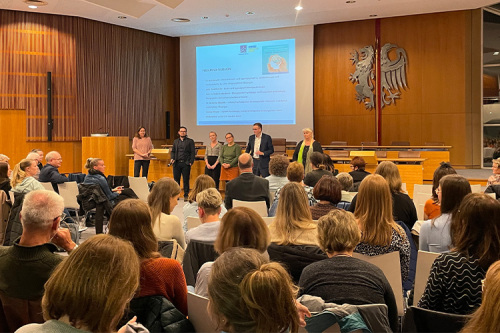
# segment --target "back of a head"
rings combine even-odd
[[[325,253],[332,254],[335,252],[352,251],[360,241],[361,237],[361,233],[354,215],[350,212],[338,209],[340,210],[332,210],[326,215],[319,218],[318,223],[318,242],[321,248]]]
[[[366,164],[365,160],[361,157],[359,156],[355,156],[351,161],[351,165],[358,168],[358,170],[365,170]]]
[[[241,154],[238,159],[238,167],[242,170],[251,169],[253,164],[253,160],[251,155],[247,153],[243,153],[245,154]]]
[[[209,188],[215,188],[215,182],[212,177],[208,176],[209,175],[202,174],[197,177],[195,181],[193,190],[189,193],[189,195],[188,199],[190,203],[195,202],[197,194]]]
[[[45,293],[42,300],[44,320],[57,319],[67,316],[73,326],[94,332],[114,332],[128,302],[133,296],[139,285],[139,260],[131,244],[113,236],[101,234],[91,237],[71,253],[55,270],[45,285]]]
[[[277,155],[270,158],[269,168],[270,174],[279,177],[286,177],[287,171],[287,169],[290,163],[288,157],[287,157],[283,155]]]
[[[98,166],[99,161],[103,160],[99,158],[92,158],[92,157],[87,159],[84,167],[88,170],[91,171],[93,170],[95,166]]]
[[[383,161],[376,167],[375,174],[381,175],[387,182],[392,193],[393,192],[401,192],[402,188],[402,182],[398,167],[393,162],[389,161]]]
[[[290,163],[287,169],[287,178],[290,182],[294,182],[299,183],[303,181],[304,177],[304,167],[301,163],[295,162],[291,162],[293,163]]]
[[[27,176],[25,170],[33,164],[35,160],[29,159],[24,159],[19,162],[19,163],[15,165],[12,171],[11,187],[15,187],[23,181]]]
[[[21,214],[21,220],[23,227],[28,230],[43,230],[46,228],[50,228],[55,219],[61,215],[64,209],[64,199],[54,191],[42,190],[28,192],[24,198]]]
[[[313,152],[310,157],[310,162],[315,168],[324,170],[326,167],[324,163],[324,157],[322,153],[318,152]]]
[[[353,184],[353,178],[349,173],[345,172],[341,172],[336,176],[340,183],[343,191],[348,191],[352,188]]]
[[[314,197],[318,200],[323,200],[328,201],[336,205],[341,199],[341,185],[337,178],[333,176],[327,175],[323,175],[314,187],[313,192]]]
[[[325,153],[323,155],[323,164],[325,165],[325,169],[334,173],[335,169],[333,161],[329,155]]]
[[[457,212],[453,217],[450,227],[450,232],[453,248],[452,250],[471,257],[479,258],[479,265],[485,269],[495,261],[500,260],[500,202],[487,195],[478,193],[469,193],[462,201]]]
[[[283,186],[280,192],[276,214],[273,224],[275,227],[278,237],[281,241],[277,244],[284,245],[293,244],[292,233],[296,230],[301,229],[312,223],[312,217],[306,192],[305,193],[304,187],[297,183],[291,182]]]
[[[38,160],[39,158],[39,157],[38,153],[34,152],[30,152],[26,157],[26,159]]]
[[[203,208],[203,209],[207,215],[215,215],[220,213],[219,209],[222,204],[222,197],[218,190],[214,188],[209,188],[197,194],[196,200],[198,204],[198,207]]]
[[[213,264],[208,289],[210,301],[209,310],[219,329],[228,332],[283,332],[289,329],[292,332],[297,332],[299,320],[295,304],[297,289],[292,283],[289,275],[279,263],[269,263],[267,259],[256,250],[241,248],[232,248],[223,253]]]
[[[153,221],[154,223],[158,219],[161,213],[167,214],[171,214],[170,207],[170,199],[180,194],[181,190],[177,182],[171,178],[163,177],[156,182],[148,196],[148,204],[150,208]]]
[[[500,261],[497,261],[491,265],[486,274],[482,296],[482,302],[480,307],[472,316],[471,320],[468,322],[460,333],[494,332],[496,332],[500,326],[500,313],[498,310],[498,305],[500,298]]]
[[[0,162],[0,182],[4,181],[5,180],[9,179],[8,176],[9,164],[6,162]]]
[[[0,154],[0,162],[7,162],[11,159],[9,157],[3,154]]]
[[[447,162],[441,162],[440,165],[435,171],[433,175],[433,177],[432,198],[436,201],[439,199],[435,190],[439,187],[439,183],[442,177],[443,177],[450,174],[456,174],[456,172],[454,168]]]
[[[149,208],[147,204],[141,200],[137,199],[127,199],[117,204],[113,210],[109,222],[109,234],[129,241],[131,242],[140,258],[155,258],[159,256],[157,239],[153,231],[151,217]]]
[[[464,177],[457,174],[451,174],[445,176],[441,178],[440,182],[441,188],[441,213],[455,214],[459,206],[463,199],[467,194],[471,193],[471,189],[469,181]]]
[[[268,227],[260,215],[252,209],[247,207],[234,207],[223,216],[217,237],[214,246],[215,250],[220,254],[230,248],[235,247],[253,248],[262,253],[266,251],[270,241],[270,235]]]
[[[361,183],[357,197],[356,207],[354,214],[359,221],[363,233],[362,237],[362,241],[375,245],[389,245],[391,238],[392,230],[396,225],[393,219],[392,210],[392,198],[389,186],[386,181],[381,175],[375,174],[366,176]]]

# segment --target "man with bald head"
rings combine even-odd
[[[62,158],[60,154],[56,151],[52,151],[47,154],[45,158],[47,163],[40,172],[39,179],[40,182],[51,182],[54,189],[58,194],[58,185],[65,182],[69,182],[69,179],[65,176],[60,174],[58,170],[62,163]]]
[[[269,209],[270,204],[269,191],[269,183],[266,179],[256,176],[252,173],[253,163],[252,155],[245,153],[240,155],[238,161],[238,165],[241,174],[236,178],[226,184],[225,202],[225,206],[227,209],[231,209],[233,199],[244,201],[266,201],[267,208]]]

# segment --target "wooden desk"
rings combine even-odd
[[[425,163],[425,158],[378,158],[378,162],[389,161],[396,163],[403,183],[406,183],[406,188],[409,196],[413,199],[413,190],[415,184],[423,184],[423,163]],[[351,158],[345,157],[332,157],[335,167],[340,172],[351,172],[350,165]],[[366,164],[365,170],[371,173],[374,173],[377,165],[373,164]]]

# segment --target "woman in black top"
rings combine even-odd
[[[319,142],[315,141],[312,129],[308,128],[303,129],[304,140],[300,141],[297,145],[294,152],[293,156],[292,161],[297,161],[303,164],[306,174],[311,170],[310,161],[310,157],[313,152],[318,152],[323,153],[322,147]]]

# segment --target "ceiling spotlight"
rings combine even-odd
[[[171,21],[179,23],[183,23],[190,22],[190,19],[184,18],[175,18],[171,19]]]
[[[295,7],[295,10],[299,11],[303,9],[304,8],[300,5],[299,5]]]
[[[248,11],[247,10],[246,15],[253,15],[256,14],[252,11]]]
[[[376,17],[379,15],[375,14],[371,14],[371,15],[368,16],[370,17]]]
[[[355,0],[349,0],[345,2],[348,4],[352,4],[356,2]]]
[[[496,56],[500,54],[500,52],[497,51],[492,54],[495,56]]]
[[[207,16],[202,16],[201,19],[203,20],[207,20],[210,18]]]
[[[127,17],[125,16],[118,16],[118,19],[127,19]]]
[[[23,2],[27,4],[29,8],[33,9],[37,9],[39,7],[44,6],[48,4],[46,1],[42,0],[23,0]]]
[[[38,7],[34,5],[29,5],[28,7],[32,9],[37,9]]]

